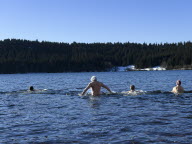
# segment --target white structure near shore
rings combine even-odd
[[[151,68],[137,69],[136,69],[134,65],[130,65],[128,66],[124,66],[126,67],[120,66],[115,68],[115,71],[120,71],[118,72],[127,71],[157,71],[166,70],[166,68],[160,66],[156,66]],[[113,69],[112,71],[114,71]]]

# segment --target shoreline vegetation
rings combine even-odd
[[[158,43],[148,43],[150,44],[142,43],[132,43],[128,42],[124,43],[116,42],[118,43],[76,43],[78,42],[68,43],[51,42],[43,41],[33,41],[18,39],[7,39],[3,40],[0,40],[0,73],[43,73],[77,72],[94,72],[115,71],[119,71],[119,68],[126,67],[125,71],[162,70],[192,70],[192,42],[164,43],[156,44]]]

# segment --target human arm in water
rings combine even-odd
[[[85,89],[83,91],[81,95],[84,95],[87,91],[90,87],[91,89],[91,84],[89,83]]]

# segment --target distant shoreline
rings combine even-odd
[[[39,74],[37,73],[42,74],[47,74],[51,73],[49,74],[54,73],[88,73],[99,72],[97,73],[102,72],[126,72],[141,71],[175,71],[173,70],[178,71],[176,70],[181,71],[188,70],[192,70],[192,69],[167,69],[165,70],[134,70],[120,71],[93,71],[85,72],[87,71],[75,72],[72,71],[68,72],[28,72],[24,73],[20,72],[21,73],[17,72],[19,73],[0,73],[0,75],[3,74]]]
[[[0,73],[44,73],[79,72],[93,72],[116,71],[126,71],[135,70],[140,71],[163,70],[169,70],[173,69],[186,70],[192,69],[192,59],[191,55],[192,49],[192,42],[174,43],[154,44],[150,44],[142,43],[144,44],[126,42],[128,43],[94,43],[90,44],[84,43],[78,43],[74,42],[70,44],[68,43],[58,43],[42,41],[43,42],[35,41],[24,40],[14,39],[6,39],[1,41],[0,42]]]

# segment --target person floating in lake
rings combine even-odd
[[[81,95],[84,95],[89,88],[93,89],[92,90],[92,95],[95,96],[99,96],[101,94],[100,89],[101,91],[101,87],[102,87],[106,89],[111,93],[113,92],[107,87],[107,86],[102,83],[98,81],[97,82],[97,77],[96,76],[92,76],[91,79],[91,81],[83,91]]]
[[[137,96],[135,95],[140,95],[146,93],[142,90],[135,90],[135,86],[134,85],[130,85],[130,89],[131,90],[127,91],[121,93],[125,94],[125,96],[130,95]]]
[[[176,81],[176,86],[174,87],[173,88],[171,92],[178,94],[183,93],[184,93],[184,89],[181,85],[181,81],[179,80]]]
[[[32,87],[31,85],[28,90],[30,92],[43,92],[48,90],[46,89],[34,89],[33,85]]]

